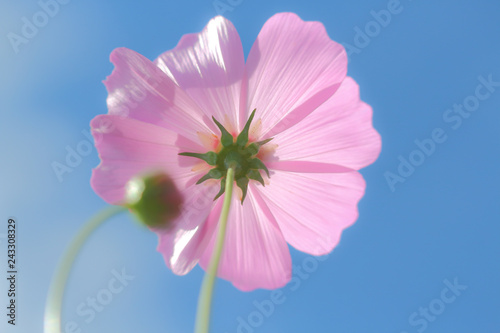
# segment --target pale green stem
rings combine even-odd
[[[111,206],[95,216],[84,225],[74,239],[65,253],[54,276],[50,287],[45,309],[44,322],[44,333],[61,333],[61,316],[63,299],[66,283],[74,261],[83,245],[94,230],[107,220],[117,214],[126,210],[123,206]]]
[[[220,259],[224,243],[228,216],[231,204],[234,179],[234,169],[230,167],[227,171],[225,186],[225,195],[219,223],[219,228],[217,237],[211,260],[203,281],[199,296],[195,328],[195,333],[209,333],[210,318],[212,299],[215,282]]]

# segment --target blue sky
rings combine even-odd
[[[115,47],[128,47],[152,59],[175,46],[184,33],[198,32],[220,10],[239,30],[246,55],[264,22],[276,12],[293,11],[306,20],[322,21],[332,39],[344,44],[350,52],[349,73],[360,85],[362,99],[374,107],[374,125],[383,138],[383,150],[377,162],[362,171],[367,183],[367,192],[359,205],[360,219],[344,233],[340,245],[327,257],[319,260],[291,249],[295,270],[295,281],[277,292],[260,290],[244,294],[226,281],[217,283],[212,332],[361,332],[407,333],[420,332],[498,332],[500,325],[499,253],[500,215],[500,111],[500,3],[495,1],[314,1],[252,1],[246,0],[196,1],[73,1],[51,8],[53,14],[16,49],[8,36],[23,34],[24,18],[31,21],[43,7],[39,2],[26,0],[0,2],[0,127],[1,139],[0,236],[6,232],[7,217],[14,216],[18,222],[19,307],[17,328],[8,327],[4,313],[0,324],[1,332],[42,332],[43,308],[50,279],[63,250],[85,220],[107,205],[89,188],[90,170],[99,163],[95,148],[75,162],[73,169],[59,180],[52,168],[53,162],[64,163],[68,150],[86,146],[90,119],[106,112],[106,91],[102,82],[112,71],[109,54]],[[182,278],[171,274],[156,251],[156,236],[140,228],[125,214],[110,221],[92,237],[79,258],[69,283],[63,322],[73,328],[64,332],[192,332],[196,302],[203,271],[198,267]],[[108,303],[92,315],[87,301],[98,296],[112,295]],[[110,280],[126,272],[120,292],[108,294]],[[0,270],[6,271],[5,239],[0,238]],[[6,304],[6,280],[0,280],[0,303]]]

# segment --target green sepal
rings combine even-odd
[[[250,126],[255,114],[256,110],[257,109],[254,109],[249,118],[247,122],[244,127],[244,128],[238,136],[236,140],[237,145],[241,147],[243,147],[248,143],[249,137],[248,138],[249,130]]]
[[[218,122],[215,118],[216,117],[212,117],[213,120],[216,125],[217,125],[221,132],[221,144],[225,147],[229,146],[233,144],[234,140],[233,136],[223,127],[223,125]]]
[[[216,169],[211,169],[207,174],[198,180],[196,184],[200,184],[205,181],[209,179],[219,179],[223,177],[223,173],[220,170]]]
[[[201,159],[205,161],[207,163],[212,166],[215,166],[217,163],[217,153],[213,152],[214,151],[210,151],[204,154],[194,153],[185,152],[183,153],[179,153],[179,155],[184,156],[192,157]]]
[[[248,178],[251,179],[258,181],[262,186],[265,186],[265,184],[263,179],[259,171],[257,170],[250,170],[247,174]]]
[[[248,186],[250,180],[258,181],[262,186],[266,186],[260,170],[263,170],[270,178],[270,173],[267,167],[260,159],[256,157],[262,146],[269,142],[274,138],[249,143],[249,133],[251,125],[256,113],[256,109],[254,109],[241,132],[237,137],[233,137],[215,117],[211,117],[221,133],[220,141],[223,148],[218,152],[210,151],[204,154],[187,152],[181,153],[178,155],[198,158],[215,167],[195,183],[200,184],[209,179],[220,179],[220,189],[214,199],[215,201],[225,193],[226,181],[226,171],[233,168],[236,185],[242,190],[241,204],[247,196]]]
[[[249,180],[248,178],[244,176],[236,180],[236,182],[237,186],[241,189],[243,194],[242,197],[241,203],[243,204],[243,202],[247,194],[248,184],[249,184]]]
[[[225,185],[226,179],[225,177],[221,179],[221,186],[220,190],[216,196],[215,195],[214,201],[218,199],[225,191]]]
[[[269,178],[270,178],[270,174],[268,169],[261,160],[257,158],[254,158],[250,160],[248,166],[252,169],[261,169],[265,171],[268,177]]]
[[[271,139],[268,139],[250,144],[246,149],[250,156],[253,156],[257,154],[262,146],[271,141],[274,138],[269,138]]]
[[[259,145],[259,147],[263,145],[268,143],[269,142],[275,138],[270,138],[265,140],[263,140],[255,143],[253,144]]]

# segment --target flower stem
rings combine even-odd
[[[219,229],[211,260],[203,281],[199,297],[195,327],[195,333],[209,333],[210,316],[213,292],[220,259],[224,243],[228,216],[231,204],[234,179],[234,168],[230,167],[227,171],[225,186],[225,195],[219,223]]]
[[[115,215],[126,210],[123,206],[112,206],[102,211],[87,222],[81,229],[65,253],[52,280],[46,304],[44,319],[44,333],[61,333],[61,319],[62,305],[65,287],[73,263],[81,248],[93,231],[104,222]]]

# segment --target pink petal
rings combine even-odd
[[[238,33],[231,22],[221,16],[217,16],[210,21],[203,31],[197,34],[184,35],[178,44],[174,49],[164,53],[154,62],[162,70],[196,101],[209,119],[213,116],[234,131],[238,120],[237,110],[239,109],[241,85],[244,69],[244,58],[242,46]],[[210,122],[211,128],[216,132],[216,127]]]
[[[269,169],[276,170],[293,172],[310,173],[341,173],[355,171],[355,170],[338,165],[319,162],[299,161],[281,161],[272,161],[265,164]]]
[[[358,215],[357,204],[364,193],[365,183],[362,177],[358,172],[339,173],[301,173],[278,171],[274,171],[270,179],[270,184],[265,187],[259,187],[259,191],[275,218],[287,242],[298,250],[314,255],[323,255],[330,252],[339,242],[341,233],[344,229],[354,223]]]
[[[181,151],[192,151],[199,148],[200,146],[167,129],[130,118],[113,115],[100,115],[91,121],[92,132],[101,161],[98,167],[93,170],[91,185],[95,192],[110,204],[118,204],[124,201],[126,183],[134,176],[140,173],[157,170],[163,170],[172,178],[181,192],[187,185],[187,181],[197,174],[192,172],[192,162],[188,157],[178,156]]]
[[[125,116],[170,129],[192,140],[197,140],[197,131],[205,132],[209,129],[204,123],[208,119],[203,119],[203,113],[195,102],[172,81],[169,77],[146,58],[131,50],[124,48],[118,48],[113,51],[110,57],[116,68],[105,82],[109,94],[107,101],[109,114]]]
[[[229,216],[225,243],[217,276],[231,281],[239,290],[248,291],[258,288],[275,289],[283,286],[291,279],[291,257],[285,240],[273,216],[253,185],[249,184],[248,193],[243,206],[237,197],[233,194],[232,204]],[[214,242],[217,234],[215,232],[210,243],[200,261],[201,266],[206,269],[211,259]]]
[[[183,192],[186,196],[185,209],[180,217],[174,223],[174,230],[170,230],[169,232],[157,231],[159,238],[159,243],[157,249],[162,254],[166,264],[175,274],[182,275],[187,274],[197,263],[216,229],[221,211],[222,203],[222,199],[218,199],[215,205],[213,199],[218,191],[213,187],[208,188],[202,185],[197,185],[193,184]]]
[[[347,56],[343,47],[329,38],[323,25],[318,22],[304,22],[294,13],[281,13],[273,16],[266,22],[250,52],[247,60],[246,71],[248,78],[248,100],[246,110],[250,111],[256,108],[256,118],[262,118],[262,136],[271,137],[299,122],[331,96],[335,92],[346,75],[347,67]]]
[[[278,146],[275,152],[280,161],[301,161],[325,163],[338,165],[357,170],[374,162],[380,153],[381,147],[381,138],[372,125],[372,110],[370,106],[359,100],[359,87],[352,78],[346,78],[336,93],[325,103],[294,127],[284,131],[275,137],[272,142]]]
[[[132,177],[143,172],[155,170],[162,170],[170,175],[183,196],[184,202],[183,209],[179,217],[172,221],[173,228],[167,232],[163,230],[154,230],[159,236],[158,252],[161,252],[168,266],[177,274],[186,274],[197,262],[203,250],[211,237],[217,223],[220,213],[221,204],[217,204],[216,208],[213,199],[220,187],[217,183],[208,181],[200,186],[194,183],[203,173],[192,171],[192,158],[177,155],[179,152],[200,150],[200,146],[167,129],[130,118],[113,115],[103,115],[95,118],[91,123],[92,131],[101,160],[101,164],[93,171],[91,182],[94,191],[106,201],[112,204],[119,204],[123,202],[125,194],[125,185]]]

